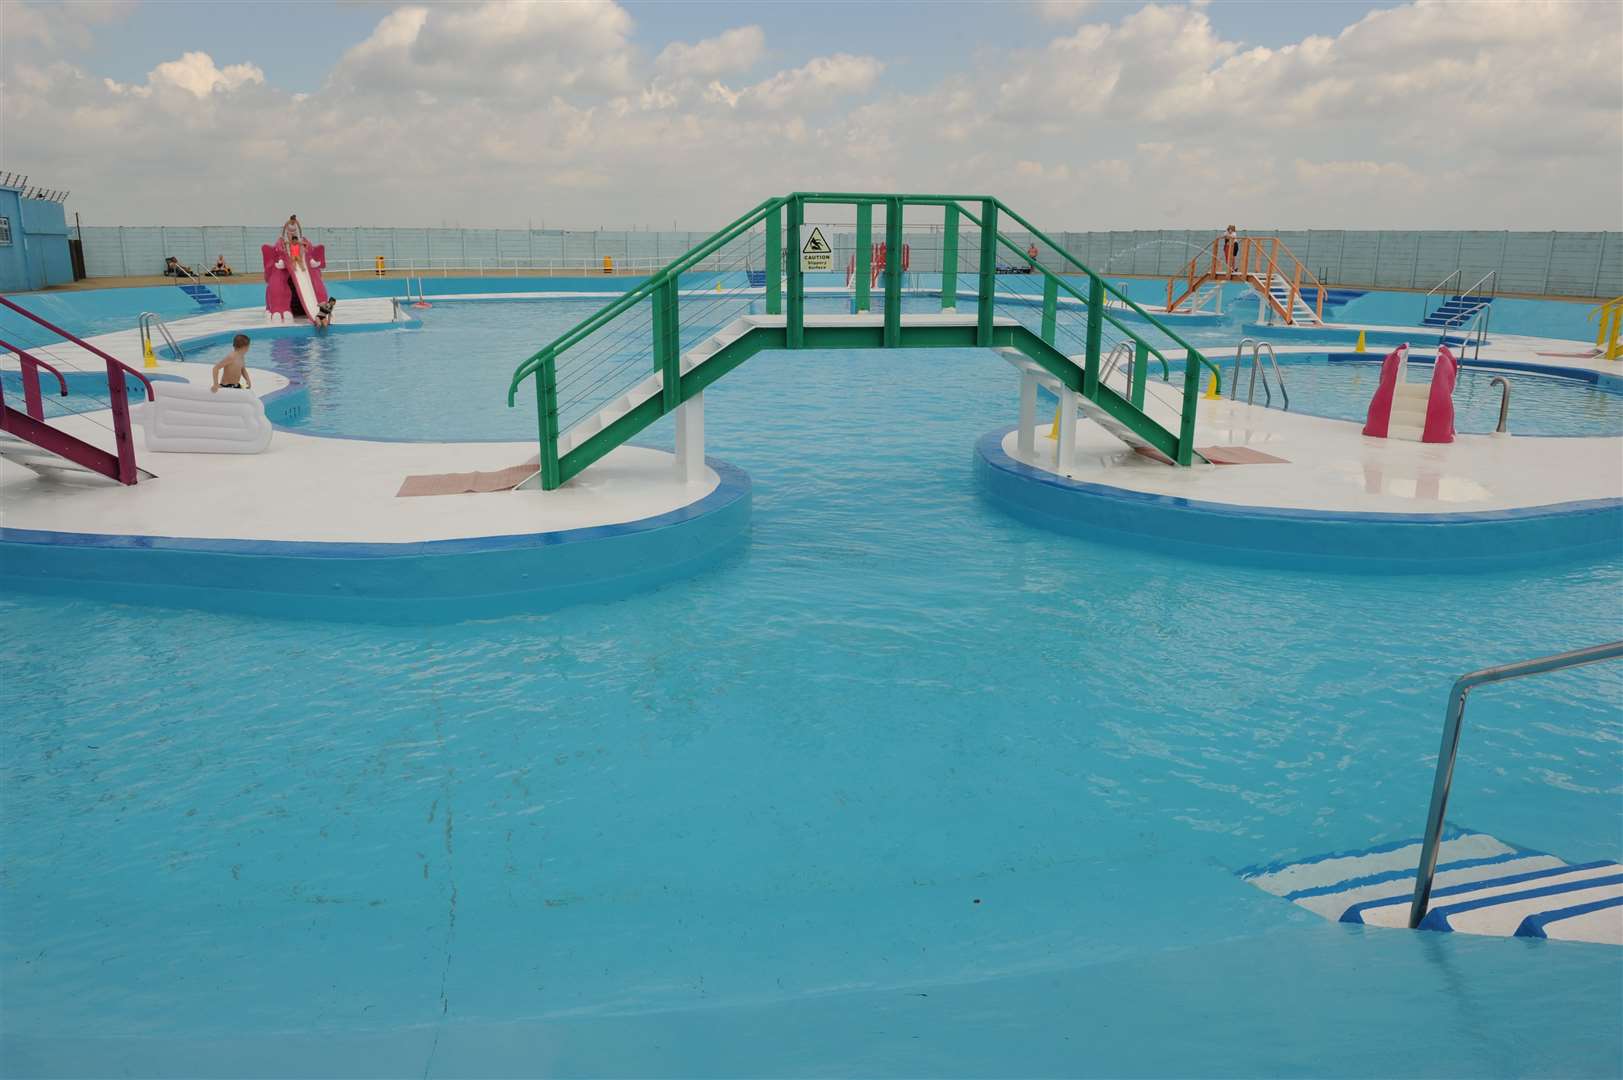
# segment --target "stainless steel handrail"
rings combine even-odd
[[[1477,686],[1623,657],[1623,640],[1607,644],[1479,670],[1463,675],[1456,680],[1450,692],[1437,767],[1409,916],[1409,926],[1416,929],[1425,917],[1432,889],[1445,815],[1458,749],[1466,697]]]
[[[158,312],[144,311],[138,317],[138,328],[142,337],[143,349],[151,342],[151,330],[154,325],[178,362],[185,362],[185,353]]]
[[[1289,401],[1281,370],[1277,362],[1277,355],[1271,343],[1264,341],[1253,344],[1252,359],[1252,375],[1248,392],[1248,404],[1253,402],[1257,375],[1260,368],[1260,352],[1263,348],[1268,351],[1276,380],[1281,390],[1283,409],[1288,410]],[[1266,374],[1264,374],[1262,379],[1265,392],[1265,407],[1271,406],[1271,395]]]
[[[1238,378],[1242,362],[1242,356],[1244,349],[1247,344],[1254,346],[1258,345],[1258,339],[1247,337],[1241,339],[1237,344],[1232,367],[1230,383],[1230,400],[1237,400]]]
[[[1507,379],[1501,376],[1495,376],[1490,381],[1490,386],[1496,385],[1500,387],[1502,392],[1498,421],[1495,434],[1507,434],[1507,425],[1511,394],[1511,389]]]
[[[1102,373],[1100,377],[1100,383],[1107,383],[1110,378],[1125,358],[1127,366],[1128,379],[1130,383],[1135,351],[1131,343],[1123,341],[1116,344],[1107,355],[1104,362],[1101,366]]]
[[[1450,332],[1464,327],[1461,337],[1462,341],[1462,360],[1464,348],[1469,347],[1473,349],[1472,361],[1479,360],[1481,347],[1484,342],[1491,309],[1489,303],[1483,303],[1446,322],[1441,326],[1438,344],[1445,345]]]
[[[1247,404],[1254,404],[1254,397],[1260,365],[1260,354],[1262,349],[1267,349],[1276,380],[1281,390],[1283,408],[1289,410],[1289,400],[1276,352],[1271,343],[1246,336],[1237,345],[1231,373],[1230,388],[1230,400],[1236,400],[1243,353],[1246,345],[1251,345],[1251,378],[1249,382]],[[1265,372],[1261,381],[1265,392],[1265,407],[1271,406],[1272,395]]]
[[[1423,297],[1421,318],[1422,324],[1429,314],[1429,300],[1433,295],[1446,287],[1449,282],[1462,277],[1463,268],[1457,268],[1426,292]]]

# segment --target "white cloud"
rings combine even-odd
[[[80,0],[76,3],[45,5],[17,0],[7,0],[0,8],[0,49],[9,52],[26,42],[35,47],[50,49],[67,46],[83,48],[89,45],[94,28],[125,19],[135,8],[135,0]]]
[[[906,64],[908,43],[871,42],[872,55],[798,56],[751,79],[738,76],[766,63],[765,38],[752,26],[639,54],[629,14],[612,3],[400,7],[385,14],[315,91],[296,96],[266,80],[267,56],[233,54],[223,66],[202,51],[164,59],[141,84],[123,85],[68,61],[21,49],[12,10],[1,74],[8,164],[75,191],[75,207],[100,222],[279,219],[294,204],[312,222],[501,225],[533,219],[566,224],[718,224],[772,192],[814,187],[1003,191],[1036,222],[1054,227],[1203,227],[1237,219],[1256,227],[1623,228],[1623,124],[1614,44],[1623,34],[1623,6],[1482,4],[1462,23],[1456,8],[1425,2],[1374,12],[1339,32],[1263,49],[1224,37],[1200,7],[1149,5],[1107,22],[1092,11],[1025,51],[986,64],[932,55],[948,75],[898,91],[887,87],[884,59]],[[297,151],[297,171],[245,168],[243,163],[283,160]]]
[[[490,0],[473,6],[406,6],[391,12],[380,21],[373,33],[343,56],[334,73],[335,81],[348,88],[386,92],[421,91],[435,95],[508,101],[567,91],[610,93],[631,90],[631,16],[613,0],[577,0],[573,2],[521,3]]]
[[[673,42],[665,47],[656,59],[655,68],[661,72],[676,77],[712,78],[724,74],[746,71],[755,66],[764,54],[766,36],[760,27],[752,25],[728,30],[717,36],[692,43]]]
[[[815,58],[800,67],[779,72],[764,80],[735,93],[717,82],[709,88],[710,100],[722,101],[731,106],[748,106],[765,110],[812,109],[823,107],[843,97],[865,93],[873,87],[884,65],[874,57],[839,53],[831,56]]]
[[[204,98],[217,91],[232,91],[249,84],[262,85],[265,80],[261,69],[252,63],[237,63],[219,69],[207,52],[186,52],[177,60],[160,63],[149,75],[149,84],[156,86],[168,85],[184,91],[198,98]]]
[[[1049,22],[1075,22],[1093,6],[1092,0],[1032,0],[1032,6],[1040,19]]]

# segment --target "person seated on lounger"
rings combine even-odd
[[[336,300],[330,297],[319,305],[314,321],[317,328],[324,329],[330,325],[332,314],[336,304]]]
[[[209,272],[213,276],[231,276],[233,272],[232,268],[226,263],[222,253],[217,257],[217,261]]]
[[[176,257],[170,256],[166,258],[164,276],[195,276],[190,268],[180,263]]]
[[[252,385],[246,364],[246,358],[250,344],[250,339],[247,335],[239,333],[233,338],[233,350],[223,359],[214,365],[212,370],[213,384],[210,392],[218,392],[220,388],[235,389],[251,389]]]

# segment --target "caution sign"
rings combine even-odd
[[[802,272],[829,272],[833,270],[833,252],[820,227],[821,226],[802,226],[801,265]]]

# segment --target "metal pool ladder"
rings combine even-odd
[[[1458,678],[1450,691],[1437,767],[1408,922],[1409,928],[1418,928],[1427,913],[1459,743],[1466,696],[1477,686],[1566,669],[1623,656],[1623,640],[1610,643],[1471,672]]]
[[[173,354],[177,361],[185,362],[185,354],[160,315],[150,311],[142,311],[138,317],[138,324],[144,355],[150,351],[153,337],[152,332],[155,328]]]
[[[1258,373],[1261,369],[1260,358],[1261,351],[1266,349],[1282,398],[1282,409],[1289,410],[1289,399],[1274,347],[1268,342],[1246,336],[1237,345],[1230,379],[1230,399],[1236,399],[1243,353],[1246,345],[1251,344],[1251,374],[1247,403],[1253,405]],[[1266,371],[1262,372],[1262,383],[1265,394],[1265,407],[1271,406],[1272,395]]]

